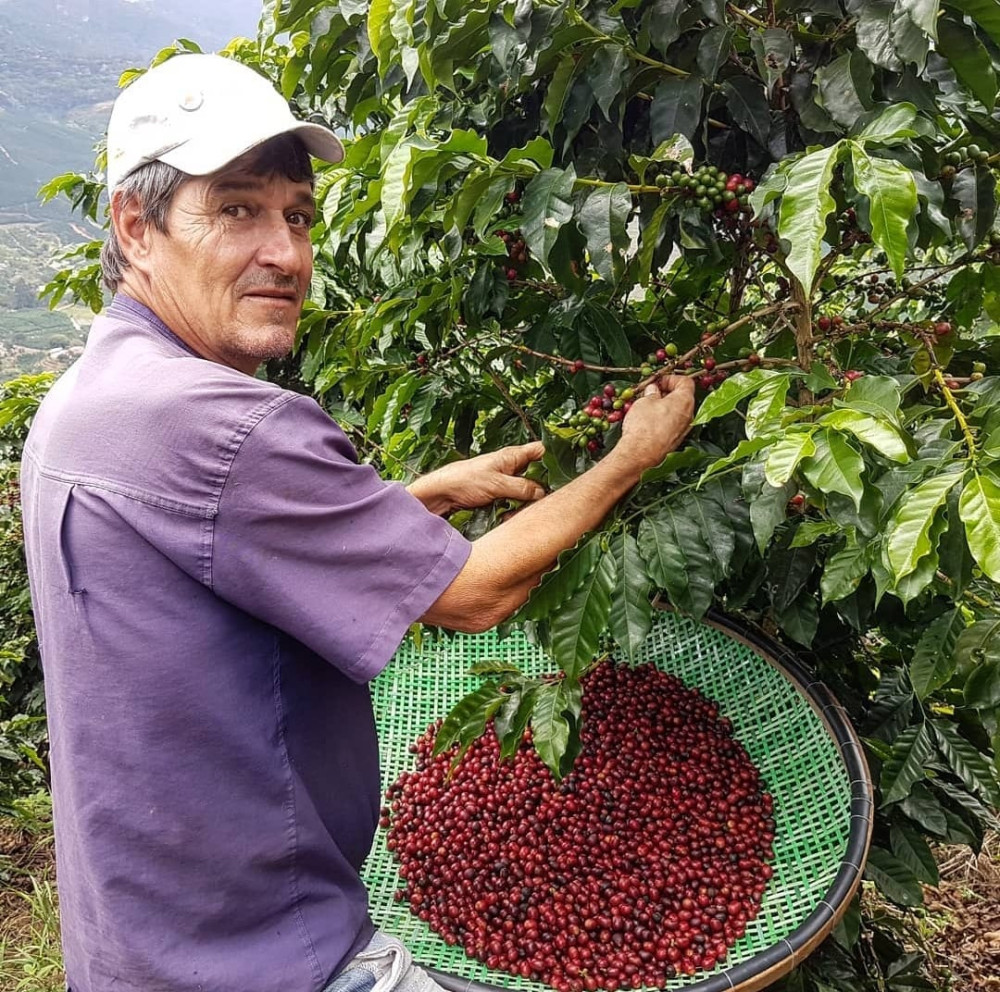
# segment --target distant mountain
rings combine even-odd
[[[43,210],[36,203],[37,188],[54,175],[68,171],[84,171],[93,165],[93,145],[103,132],[111,102],[117,94],[117,81],[124,68],[146,65],[155,53],[181,36],[194,41],[207,51],[223,47],[233,36],[255,36],[262,0],[0,0],[0,222],[66,218],[66,208],[58,205]]]

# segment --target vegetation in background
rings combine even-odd
[[[549,651],[566,678],[545,684],[488,681],[449,716],[447,734],[468,741],[493,717],[512,739],[530,722],[535,743],[557,775],[573,760],[580,720],[579,678],[608,634],[627,655],[647,632],[653,591],[696,618],[719,605],[795,646],[840,698],[863,734],[879,788],[876,833],[865,877],[906,913],[939,878],[929,841],[978,846],[996,821],[1000,740],[1000,410],[1000,229],[996,224],[1000,19],[993,4],[974,0],[806,0],[732,5],[716,0],[341,2],[298,0],[265,4],[261,39],[233,42],[228,53],[270,74],[302,113],[350,133],[346,160],[318,174],[317,269],[295,361],[272,368],[283,380],[312,390],[371,461],[400,480],[452,458],[539,436],[546,440],[543,481],[562,486],[617,441],[619,425],[580,411],[620,401],[658,370],[698,376],[701,405],[688,445],[651,472],[601,528],[561,558],[517,618]],[[804,992],[934,988],[918,952],[905,951],[899,924],[856,903],[832,938],[783,985]],[[101,307],[92,244],[49,288]],[[62,176],[49,187],[97,221],[101,174]],[[494,525],[510,506],[455,518],[471,537]]]

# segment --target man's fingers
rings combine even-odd
[[[543,458],[545,451],[545,445],[539,441],[507,447],[498,452],[502,457],[504,470],[510,474],[515,474],[522,471],[533,462]]]

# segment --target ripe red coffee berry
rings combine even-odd
[[[511,204],[515,204],[519,202],[521,198],[521,194],[515,190],[510,192],[505,195],[505,199],[507,203]]]
[[[946,321],[943,321],[935,323],[934,328],[935,333],[939,336],[946,336],[952,332],[952,325]]]
[[[583,371],[585,367],[585,362],[581,359],[576,359],[573,363],[572,368],[574,372],[578,372]]]
[[[716,366],[716,362],[714,358],[708,355],[703,361],[703,367],[708,371],[712,371]]]
[[[512,268],[508,268],[506,272],[506,277],[508,281],[514,281],[518,278],[518,273],[516,269]]]
[[[655,354],[656,360],[659,362],[665,362],[668,356],[667,351],[663,348],[658,348]]]
[[[605,397],[610,398],[614,398],[617,391],[614,385],[607,383],[603,388],[603,393]]]
[[[823,315],[817,321],[817,325],[821,331],[829,331],[833,325],[832,319],[828,316]]]

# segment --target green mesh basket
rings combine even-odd
[[[664,988],[711,992],[762,989],[801,961],[833,928],[857,888],[871,833],[873,808],[871,780],[862,749],[842,707],[786,649],[720,614],[699,623],[664,610],[659,612],[638,660],[653,663],[716,700],[766,781],[774,800],[775,831],[773,874],[757,917],[715,970],[672,979]],[[501,640],[494,632],[414,644],[407,641],[372,688],[383,759],[383,789],[414,764],[408,745],[464,695],[482,683],[467,671],[477,661],[494,659],[514,662],[531,674],[552,670],[552,663],[518,631]],[[419,963],[435,972],[434,978],[454,992],[483,992],[483,987],[550,992],[546,985],[492,970],[446,943],[392,896],[401,882],[380,830],[364,870],[375,925],[403,940]]]

